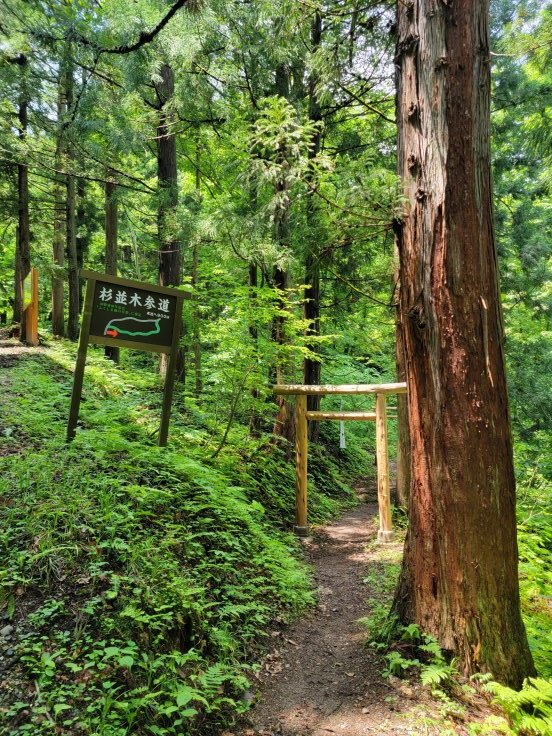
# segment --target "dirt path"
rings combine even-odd
[[[39,347],[30,347],[21,343],[16,339],[5,336],[4,331],[0,331],[0,368],[8,368],[15,364],[21,356],[26,357],[26,356],[43,352],[43,348]]]
[[[308,556],[315,569],[319,603],[314,612],[282,634],[283,645],[270,654],[263,670],[261,701],[249,712],[250,726],[242,731],[243,736],[328,736],[335,734],[362,736],[369,734],[399,734],[428,733],[414,729],[404,713],[412,708],[412,701],[404,699],[381,677],[382,661],[365,646],[366,631],[357,621],[367,614],[367,586],[363,583],[370,557],[366,544],[376,537],[377,526],[373,520],[378,510],[375,505],[363,504],[322,530],[306,543]]]

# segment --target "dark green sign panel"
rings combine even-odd
[[[130,287],[97,280],[94,285],[94,292],[90,328],[90,342],[95,342],[96,337],[102,338],[101,343],[106,345],[106,339],[124,347],[126,343],[143,343],[143,349],[152,349],[162,351],[170,349],[173,341],[174,322],[179,301],[175,295],[156,292],[146,288]]]

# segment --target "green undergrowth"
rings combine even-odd
[[[504,734],[508,736],[552,736],[552,479],[550,438],[544,434],[531,444],[515,443],[518,508],[519,577],[523,618],[538,677],[527,678],[520,693],[494,681],[491,675],[477,675],[468,682],[461,676],[454,661],[444,656],[437,642],[414,625],[402,626],[389,614],[400,570],[400,552],[394,545],[384,548],[373,547],[371,563],[367,578],[369,616],[360,621],[366,626],[371,646],[382,652],[385,661],[384,676],[408,679],[423,686],[437,703],[440,721],[429,724],[440,728],[442,733],[457,733],[454,723],[462,723],[469,736]],[[502,714],[495,714],[472,720],[471,712],[476,701],[482,698],[499,707]],[[404,518],[395,512],[395,527],[404,527]]]
[[[70,446],[64,443],[75,349],[55,343],[42,354],[24,359],[3,372],[0,399],[0,516],[0,613],[7,639],[0,638],[0,663],[7,673],[0,698],[0,732],[14,735],[62,733],[113,736],[128,734],[200,734],[232,721],[247,705],[248,681],[270,629],[293,618],[314,602],[309,572],[288,525],[293,514],[294,470],[283,449],[274,448],[265,437],[251,439],[245,426],[235,426],[217,460],[211,459],[217,429],[201,406],[177,397],[169,448],[155,446],[160,404],[160,384],[152,373],[152,365],[113,367],[95,350],[88,360],[79,431]],[[355,448],[345,453],[312,453],[311,519],[322,522],[353,501],[352,490],[337,478],[340,471],[351,472],[367,459]],[[318,477],[331,479],[319,488]]]
[[[521,443],[516,443],[516,465],[518,480],[518,529],[520,588],[523,615],[530,646],[538,673],[543,677],[552,678],[552,471],[552,438],[543,436],[538,446],[542,453],[536,454],[535,449]]]

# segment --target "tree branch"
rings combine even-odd
[[[109,48],[101,47],[95,42],[78,34],[78,41],[84,45],[90,46],[98,50],[99,54],[103,53],[119,55],[127,54],[137,50],[143,46],[151,42],[163,29],[177,12],[190,1],[188,0],[177,0],[167,13],[151,31],[142,31],[139,35],[138,39],[132,44]]]

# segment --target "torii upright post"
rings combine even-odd
[[[307,395],[298,395],[296,402],[296,499],[294,532],[299,536],[308,536],[307,505],[307,477],[308,455],[308,431],[307,408]]]
[[[382,393],[376,393],[376,450],[377,472],[378,498],[379,519],[378,542],[392,542],[392,528],[390,498],[389,469],[387,429],[386,395]]]

